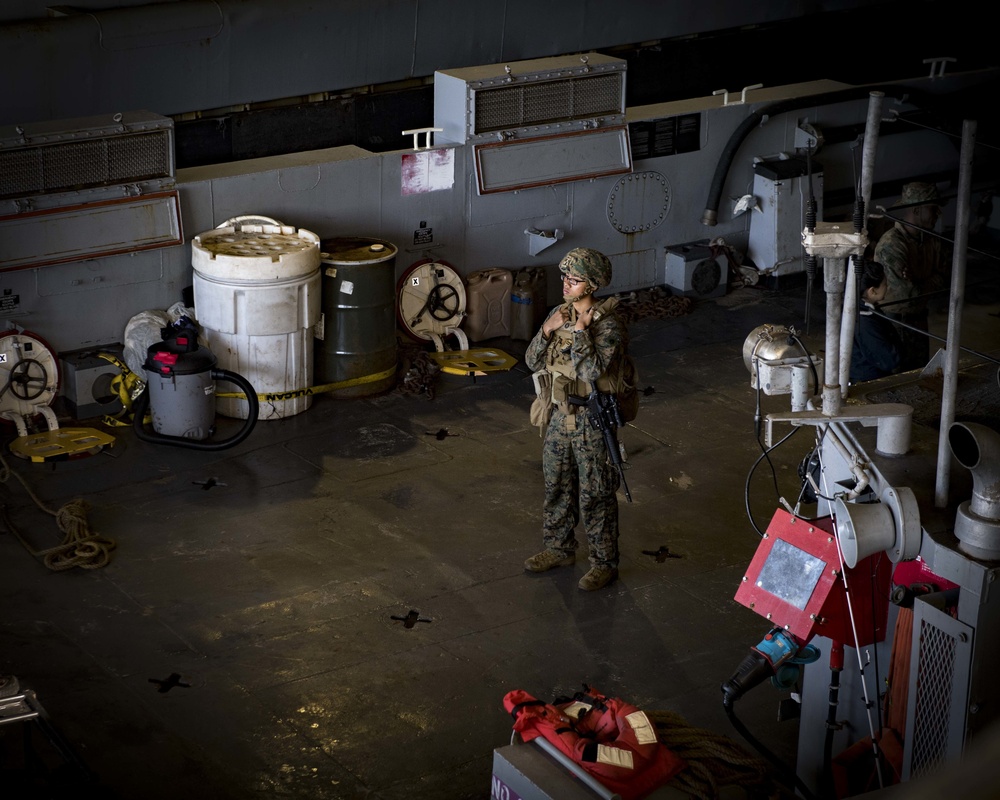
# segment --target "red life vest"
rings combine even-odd
[[[637,707],[617,698],[608,698],[587,687],[587,693],[578,693],[572,700],[554,705],[538,700],[523,690],[510,691],[504,698],[504,707],[515,720],[513,728],[525,742],[542,736],[604,785],[626,800],[638,800],[669,781],[686,766],[685,762],[661,743],[651,722]]]

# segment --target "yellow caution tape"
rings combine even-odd
[[[340,389],[376,382],[395,375],[396,369],[395,365],[389,369],[357,378],[300,389],[280,392],[273,392],[257,393],[258,401],[271,402],[290,400],[306,396],[310,396]],[[223,398],[246,399],[246,394],[241,392],[217,392],[216,397]]]

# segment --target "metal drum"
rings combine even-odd
[[[344,237],[321,241],[322,315],[318,326],[315,370],[317,386],[345,383],[329,393],[336,397],[346,398],[373,395],[394,386],[397,360],[395,305],[395,262],[397,248],[388,242],[370,238]]]

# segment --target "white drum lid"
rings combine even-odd
[[[200,234],[192,239],[192,265],[196,271],[218,280],[245,283],[294,279],[307,276],[319,269],[320,261],[319,237],[313,232],[281,224],[256,223],[250,224],[239,224],[217,228]]]

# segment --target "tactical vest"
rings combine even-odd
[[[572,416],[582,407],[569,405],[568,396],[587,397],[594,386],[588,381],[577,377],[571,351],[577,315],[575,308],[569,304],[569,320],[553,333],[553,338],[545,353],[546,369],[552,376],[551,387],[551,402],[567,415],[569,424],[572,428]],[[607,371],[597,378],[596,386],[599,391],[610,392],[621,382],[616,379],[616,373],[621,370],[622,358],[616,358]],[[611,297],[597,304],[593,313],[592,325],[605,315],[613,313],[619,302],[618,297]]]
[[[551,377],[547,391],[553,405],[565,414],[566,428],[573,431],[576,426],[576,412],[584,406],[569,405],[569,396],[587,397],[594,385],[589,381],[577,377],[572,351],[574,332],[577,316],[576,309],[570,304],[568,321],[552,333],[552,339],[545,353],[545,369]],[[597,390],[601,392],[619,392],[623,384],[622,378],[626,360],[624,349],[596,380]],[[618,306],[618,297],[609,297],[594,306],[593,326],[602,317],[613,313]],[[628,419],[634,419],[634,412]]]

